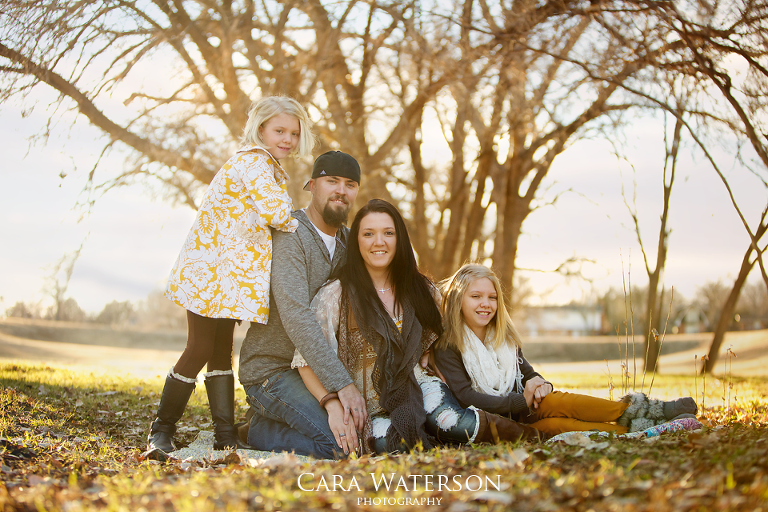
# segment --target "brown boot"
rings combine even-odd
[[[550,437],[544,433],[534,428],[486,411],[478,410],[479,414],[479,423],[478,432],[474,442],[486,442],[498,444],[502,441],[508,441],[515,442],[522,440],[544,441]]]

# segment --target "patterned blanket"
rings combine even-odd
[[[691,418],[682,418],[654,426],[642,431],[616,435],[615,437],[623,439],[631,439],[655,437],[667,432],[675,432],[685,430],[689,431],[702,428],[703,426],[698,420]],[[604,437],[606,438],[612,435],[607,432],[597,431],[586,431],[582,432],[567,432],[556,435],[546,441],[548,443],[563,441],[567,442],[574,437],[574,434],[580,434],[589,437]]]

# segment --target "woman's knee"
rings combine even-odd
[[[441,398],[436,406],[432,410],[427,409],[427,430],[440,439],[455,442],[468,442],[476,432],[478,423],[476,410],[469,408],[462,408],[458,401],[444,384],[441,388]]]

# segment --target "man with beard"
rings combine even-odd
[[[271,276],[269,322],[265,324],[251,323],[240,352],[239,378],[245,389],[252,413],[246,441],[257,449],[271,451],[292,451],[321,458],[334,458],[343,452],[337,444],[329,427],[327,413],[318,401],[306,388],[297,370],[290,367],[295,347],[299,350],[330,394],[339,399],[345,409],[345,422],[354,421],[357,430],[362,431],[366,417],[365,402],[333,350],[326,341],[322,330],[310,308],[311,301],[334,269],[343,264],[346,258],[348,228],[344,225],[359,189],[360,169],[358,162],[348,154],[338,151],[330,151],[316,158],[311,178],[304,188],[312,193],[310,204],[304,209],[292,213],[300,223],[295,233],[273,232],[273,250]]]

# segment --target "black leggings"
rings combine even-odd
[[[209,372],[217,370],[222,371],[232,370],[232,357],[234,328],[236,320],[204,317],[187,310],[188,332],[187,346],[174,367],[174,372],[188,378],[195,379],[207,362],[207,368]]]

